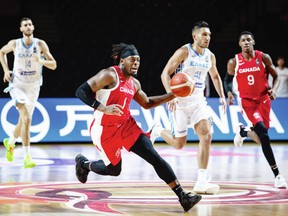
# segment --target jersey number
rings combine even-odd
[[[248,81],[248,85],[254,85],[255,81],[254,76],[252,75],[248,75],[247,78]]]
[[[31,66],[31,61],[29,60],[27,61],[25,61],[25,68],[30,68]]]

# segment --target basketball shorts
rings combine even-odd
[[[141,134],[146,134],[137,124],[134,118],[131,117],[126,121],[119,127],[115,125],[103,126],[93,121],[90,128],[90,133],[93,143],[99,151],[101,158],[104,162],[106,166],[110,164],[115,165],[119,163],[121,159],[121,151],[123,147],[128,151],[129,151]]]
[[[187,135],[188,133],[188,128],[190,128],[194,129],[195,124],[204,119],[206,119],[212,121],[212,117],[210,113],[207,105],[207,101],[205,100],[186,107],[179,107],[177,106],[176,110],[170,113],[170,117],[172,134],[176,137],[182,137]]]
[[[30,115],[32,117],[33,112],[36,105],[36,103],[38,99],[40,91],[40,86],[36,85],[32,85],[34,86],[19,86],[7,87],[9,88],[9,92],[11,97],[16,107],[17,103],[26,104],[27,107]]]
[[[243,115],[246,115],[250,122],[254,125],[255,125],[262,120],[267,129],[270,127],[270,116],[271,102],[268,98],[268,95],[267,97],[256,100],[243,98],[239,99],[241,100],[242,111]]]

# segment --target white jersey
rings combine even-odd
[[[14,62],[13,69],[12,80],[10,83],[11,86],[41,86],[42,84],[42,68],[43,66],[36,61],[35,60],[32,53],[36,53],[39,57],[40,55],[39,39],[35,38],[33,38],[33,43],[28,46],[25,45],[22,38],[16,40],[16,45],[14,53]]]
[[[183,46],[188,48],[188,56],[184,62],[180,65],[179,72],[184,72],[194,79],[195,83],[195,89],[193,93],[189,96],[180,98],[178,98],[178,104],[180,107],[184,107],[189,106],[198,102],[202,101],[202,102],[206,100],[205,95],[204,97],[205,82],[207,75],[210,69],[212,64],[211,61],[211,51],[207,48],[204,49],[204,53],[202,54],[197,53],[192,47],[192,44],[188,43]]]
[[[278,88],[276,92],[276,96],[279,97],[288,97],[288,68],[286,67],[285,67],[282,69],[281,69],[278,67],[276,67],[276,70],[278,74],[278,78],[280,83],[279,84]]]

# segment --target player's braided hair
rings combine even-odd
[[[132,44],[128,45],[130,44],[121,43],[119,44],[114,44],[112,45],[112,49],[111,56],[115,64],[118,65],[120,61],[121,54],[124,50],[131,49],[136,50],[136,47]]]

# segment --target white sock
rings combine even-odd
[[[197,182],[203,182],[207,181],[207,169],[198,169],[198,175]]]
[[[24,151],[24,157],[27,157],[25,156],[30,155],[30,146],[22,146],[22,147]]]
[[[9,144],[10,145],[14,145],[16,143],[17,137],[16,139],[13,135],[9,137],[8,145]]]

